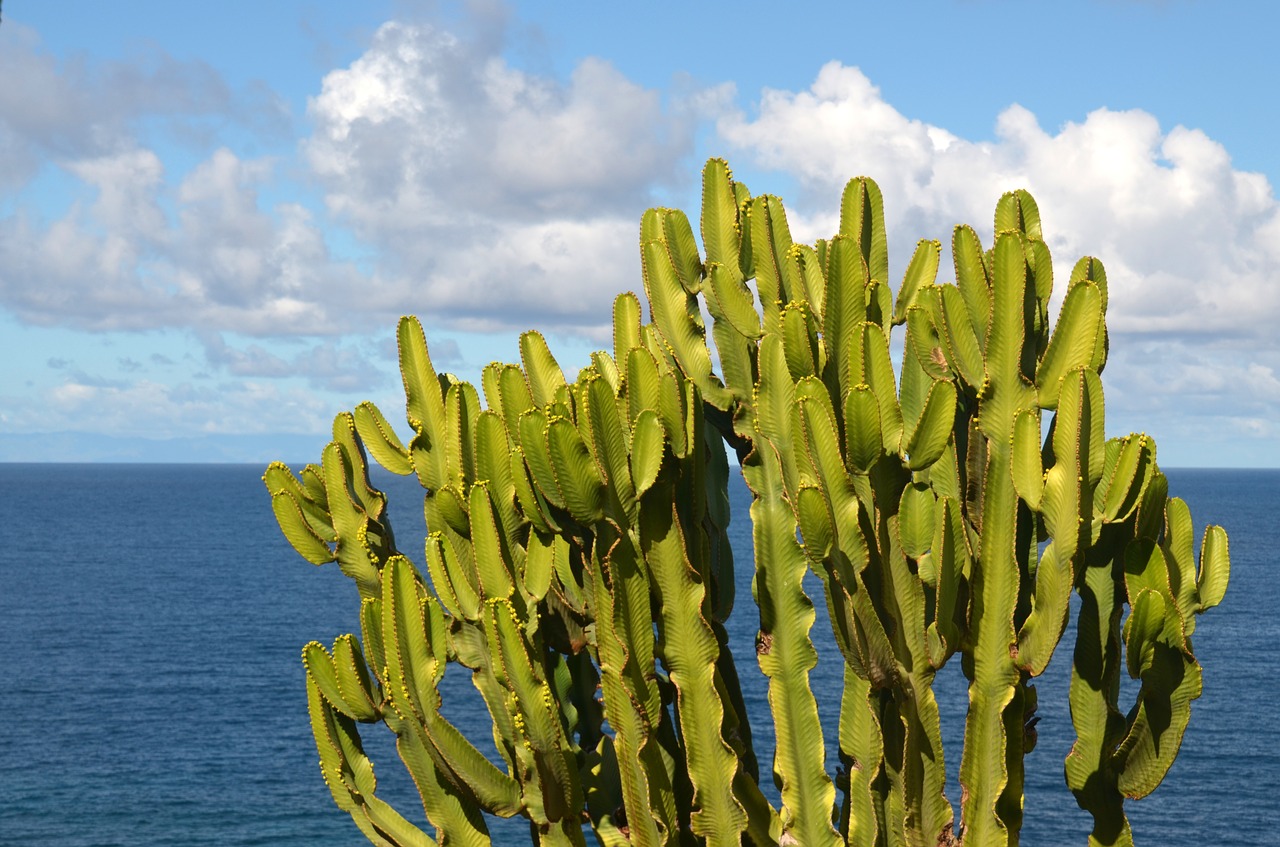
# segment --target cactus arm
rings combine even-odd
[[[697,445],[697,439],[692,438],[688,425],[690,404],[684,390],[684,386],[674,370],[664,370],[660,377],[657,409],[667,435],[669,448],[674,458],[682,460],[688,458]]]
[[[844,413],[846,446],[845,450],[849,466],[856,472],[867,473],[883,454],[884,450],[881,430],[879,405],[875,394],[867,384],[861,382],[851,387],[845,396]]]
[[[558,487],[564,498],[567,509],[576,520],[585,525],[590,525],[602,516],[604,501],[604,482],[600,471],[579,432],[573,423],[563,418],[554,418],[549,421],[546,436],[551,466]]]
[[[940,264],[941,243],[935,240],[922,239],[918,243],[898,291],[893,310],[893,325],[900,325],[906,322],[908,309],[914,304],[921,289],[934,284]]]
[[[728,533],[731,517],[728,487],[730,473],[724,441],[712,426],[702,426],[703,451],[707,458],[705,465],[707,531],[710,549],[712,585],[710,589],[712,598],[711,607],[713,620],[719,625],[727,621],[733,609],[736,597],[733,550]],[[746,744],[750,760],[749,769],[754,776],[756,772],[754,753],[750,751],[750,731],[745,726],[747,722],[745,707],[735,704],[744,724]],[[738,691],[736,672],[731,670],[732,681],[731,690]],[[721,651],[726,659],[725,664],[732,669],[731,654]]]
[[[428,571],[437,595],[444,606],[456,617],[475,622],[479,620],[480,598],[478,577],[474,568],[465,567],[458,555],[449,536],[441,532],[433,532],[428,536],[425,549]]]
[[[1086,282],[1075,286],[1066,296],[1057,325],[1036,371],[1035,379],[1039,389],[1039,402],[1042,408],[1056,408],[1059,389],[1066,374],[1075,369],[1090,365],[1102,325],[1102,299],[1096,285]]]
[[[781,322],[784,353],[793,382],[817,373],[817,339],[812,329],[811,316],[806,303],[793,301],[783,308]]]
[[[326,491],[336,537],[335,556],[343,573],[355,581],[362,597],[375,595],[379,591],[377,567],[371,559],[372,552],[364,542],[364,531],[368,519],[352,499],[349,487],[352,471],[341,446],[331,442],[324,450],[322,465]]]
[[[1034,511],[1040,512],[1045,490],[1045,481],[1043,468],[1040,415],[1038,409],[1023,409],[1016,415],[1012,443],[1013,454],[1012,472],[1015,489],[1020,498]]]
[[[1100,477],[1098,442],[1102,436],[1103,394],[1097,375],[1089,370],[1074,370],[1063,379],[1053,431],[1053,451],[1056,461],[1045,475],[1040,508],[1053,543],[1045,551],[1036,570],[1033,607],[1018,633],[1018,664],[1033,676],[1041,674],[1049,662],[1066,625],[1071,590],[1077,576],[1082,572],[1090,541],[1093,511],[1093,489]],[[1034,420],[1034,416],[1020,415],[1019,420]],[[1026,434],[1020,437],[1015,430],[1015,446]]]
[[[520,418],[519,429],[524,458],[537,491],[546,501],[560,509],[566,509],[564,496],[560,489],[553,467],[548,440],[548,416],[543,410],[535,408],[527,411]]]
[[[1118,523],[1126,521],[1134,513],[1154,475],[1154,443],[1147,435],[1131,435],[1108,442],[1103,475],[1094,495],[1094,510],[1106,523]]]
[[[700,223],[702,240],[706,250],[708,263],[718,263],[740,279],[744,278],[739,263],[742,239],[742,229],[739,218],[739,200],[735,194],[735,185],[726,161],[720,159],[709,159],[704,168],[702,176],[703,191]]]
[[[333,443],[339,446],[349,470],[347,485],[351,500],[358,510],[366,515],[370,521],[366,529],[377,537],[370,542],[383,549],[394,549],[394,544],[390,527],[385,516],[386,496],[372,486],[368,476],[368,463],[363,443],[358,439],[353,414],[345,412],[335,416],[332,429]]]
[[[667,210],[661,215],[662,239],[667,245],[682,288],[690,295],[695,295],[702,289],[703,265],[691,226],[685,213],[679,210]]]
[[[749,414],[750,404],[750,387],[755,381],[754,365],[756,349],[755,342],[762,334],[760,318],[755,309],[752,293],[731,269],[718,263],[709,263],[708,268],[708,283],[705,287],[707,308],[713,319],[712,333],[714,338],[726,387],[735,404],[738,413]]]
[[[852,360],[857,351],[855,345],[843,341],[855,336],[861,323],[868,318],[864,293],[868,278],[866,263],[859,250],[857,241],[847,236],[838,235],[831,240],[826,253],[827,290],[823,316],[823,339],[828,348],[827,365],[829,372],[823,376],[834,398],[841,398],[860,380],[852,379]]]
[[[902,686],[906,692],[900,703],[895,703],[896,717],[894,733],[903,733],[900,745],[895,744],[895,758],[900,758],[894,787],[895,826],[901,821],[904,843],[910,847],[935,847],[952,824],[953,812],[945,793],[946,775],[942,744],[940,716],[932,688],[934,671],[929,659],[924,588],[901,543],[901,514],[886,518],[887,554],[892,594],[884,599],[898,625],[898,637],[902,640],[896,652],[905,659]],[[902,502],[909,502],[907,492],[919,492],[931,503],[933,495],[926,490],[907,488]],[[881,727],[888,739],[889,732],[882,721]]]
[[[511,442],[503,419],[499,413],[492,410],[487,410],[480,414],[475,423],[475,455],[474,464],[476,481],[488,483],[493,506],[507,545],[518,546],[518,537],[524,521],[517,511],[515,485],[510,462]]]
[[[733,398],[713,372],[711,357],[705,341],[705,330],[696,295],[702,284],[702,268],[688,223],[683,214],[664,210],[658,213],[661,229],[656,238],[644,240],[641,246],[644,281],[654,325],[683,371],[695,384],[710,403],[720,409],[728,409]],[[674,241],[665,237],[669,231],[675,237]]]
[[[677,691],[679,720],[693,791],[691,825],[694,833],[707,839],[708,844],[738,844],[747,825],[747,813],[731,792],[734,775],[738,767],[738,757],[721,735],[726,713],[717,691],[715,668],[719,653],[719,642],[705,616],[706,586],[687,557],[687,546],[675,508],[673,486],[666,484],[654,487],[642,499],[638,526],[643,554],[653,574],[653,584],[659,607],[659,653]]]
[[[637,515],[638,504],[629,461],[629,433],[622,421],[613,390],[602,377],[591,380],[587,393],[586,417],[589,421],[591,437],[588,444],[602,473],[602,481],[607,483],[606,492],[608,496],[605,507],[605,516],[618,525],[633,523]]]
[[[311,642],[303,648],[303,662],[307,673],[328,704],[347,717],[360,722],[375,722],[381,717],[378,705],[381,699],[373,696],[371,684],[363,664],[351,650],[349,642],[354,637],[347,635],[339,638],[335,643],[332,657],[319,642]],[[340,652],[340,644],[346,644]]]
[[[967,623],[967,574],[969,570],[967,551],[963,541],[963,520],[955,497],[943,496],[937,500],[934,535],[930,550],[930,557],[935,573],[936,584],[935,603],[935,619],[929,625],[925,633],[938,643],[938,655],[930,657],[934,669],[940,669],[947,659],[960,648]]]
[[[413,473],[413,467],[409,453],[386,419],[373,403],[366,401],[356,407],[353,414],[356,429],[362,441],[382,467],[396,474],[405,475]]]
[[[527,641],[513,604],[500,597],[486,600],[485,629],[491,651],[499,660],[499,679],[511,693],[516,710],[516,727],[524,742],[516,750],[526,753],[532,761],[530,780],[525,783],[526,807],[544,842],[554,844],[583,844],[579,815],[583,804],[582,790],[577,768],[557,714],[549,685],[531,658]],[[537,807],[529,801],[531,793],[537,796]]]
[[[364,753],[353,721],[335,710],[323,697],[314,681],[308,676],[307,692],[312,728],[320,758],[321,772],[338,807],[349,813],[359,829],[377,847],[434,847],[437,843],[375,795],[376,783],[371,762]]]
[[[502,399],[498,406],[490,409],[500,413],[505,424],[508,436],[516,446],[521,446],[519,421],[523,414],[535,406],[524,372],[517,365],[505,365],[498,373],[498,390]]]
[[[981,401],[978,430],[988,443],[981,497],[981,531],[979,554],[973,565],[972,656],[967,666],[971,674],[970,697],[960,778],[966,792],[963,815],[967,838],[982,844],[1016,844],[1021,817],[1021,777],[1023,705],[1022,678],[1011,656],[1016,652],[1015,616],[1025,565],[1019,562],[1018,526],[1020,509],[1011,471],[1012,439],[1017,412],[1035,405],[1035,388],[1024,378],[1022,358],[1025,327],[1026,266],[1021,234],[1007,231],[998,235],[993,259],[994,275],[992,309],[985,346],[987,379],[990,387]]]
[[[676,812],[671,779],[656,739],[661,705],[654,670],[653,632],[649,617],[649,581],[645,570],[641,567],[629,536],[624,536],[611,545],[607,559],[589,571],[597,615],[597,641],[606,714],[615,732],[614,740],[631,841],[639,845],[661,845],[676,837]]]
[[[985,379],[981,336],[976,333],[970,310],[960,289],[953,285],[944,285],[932,289],[934,299],[923,298],[933,313],[933,319],[942,345],[939,352],[953,372],[975,391],[981,388]],[[971,308],[981,308],[981,304]]]
[[[627,420],[633,428],[641,413],[647,410],[656,410],[660,404],[661,380],[656,359],[644,347],[635,347],[629,351],[626,359],[627,369],[626,389]]]
[[[1084,281],[1091,281],[1098,287],[1104,314],[1108,303],[1108,288],[1106,272],[1102,262],[1093,257],[1086,256],[1078,260],[1071,273],[1068,285],[1068,291],[1078,283]],[[1098,373],[1102,373],[1108,354],[1109,341],[1105,323],[1097,337],[1094,353],[1090,365]]]
[[[1038,206],[1029,193],[1020,189],[1006,193],[998,200],[995,212],[995,231],[1017,230],[1037,240],[1042,238],[1041,224]]]
[[[268,466],[262,478],[264,485],[273,498],[278,494],[283,494],[293,501],[293,508],[304,521],[307,534],[318,538],[325,543],[333,543],[336,538],[332,524],[332,519],[328,511],[327,498],[323,482],[313,465],[307,465],[300,477],[295,477],[286,464],[274,462]],[[273,508],[278,508],[273,501]],[[331,556],[327,561],[333,561]]]
[[[855,373],[849,381],[855,384],[864,382],[870,385],[879,403],[881,431],[885,452],[892,455],[900,452],[902,448],[904,424],[901,409],[897,401],[896,381],[890,356],[887,337],[881,326],[871,321],[862,324],[863,371],[860,379]]]
[[[782,342],[777,334],[768,334],[761,342],[759,356],[760,375],[755,390],[756,425],[758,430],[757,438],[767,440],[774,445],[781,468],[783,486],[789,493],[799,488],[799,477],[796,445],[793,441],[792,416],[795,410],[796,391],[787,369]]]
[[[1135,706],[1130,715],[1128,732],[1114,753],[1112,763],[1117,775],[1117,787],[1125,796],[1135,798],[1146,796],[1161,782],[1178,751],[1190,716],[1190,702],[1202,694],[1202,672],[1192,653],[1171,586],[1169,563],[1162,548],[1150,538],[1139,538],[1127,544],[1124,558],[1125,582],[1131,608],[1123,633],[1129,675],[1142,681]]]
[[[907,467],[912,470],[923,470],[931,466],[940,459],[952,435],[956,408],[956,393],[954,385],[950,381],[936,380],[930,387],[922,410],[918,419],[911,423],[903,436],[903,450],[908,456]]]
[[[406,410],[408,421],[416,434],[409,447],[414,468],[422,485],[429,490],[442,487],[446,480],[446,463],[444,445],[446,422],[443,399],[438,378],[431,361],[421,325],[415,317],[401,317],[397,332],[400,366],[406,394]]]
[[[878,711],[870,701],[879,697],[872,694],[871,683],[846,665],[839,723],[839,737],[840,755],[847,785],[841,815],[841,831],[847,834],[847,843],[853,847],[877,847],[885,842],[881,835],[886,827],[883,793],[875,786],[884,755],[882,735],[879,728]]]
[[[782,306],[791,299],[786,289],[783,267],[786,255],[792,244],[784,210],[776,197],[761,195],[752,199],[748,207],[748,220],[752,256],[757,287],[763,315],[763,326],[766,333],[778,332]]]
[[[853,238],[858,245],[868,269],[868,279],[877,280],[883,284],[888,282],[888,250],[884,223],[882,195],[876,183],[868,177],[857,177],[847,183],[841,198],[840,234]]]
[[[1225,595],[1230,573],[1230,564],[1228,540],[1227,534],[1222,527],[1210,525],[1206,528],[1201,547],[1201,555],[1197,578],[1198,607],[1197,611],[1201,612],[1219,604]]]
[[[491,843],[487,826],[480,808],[471,796],[460,791],[436,762],[423,729],[412,721],[393,719],[389,723],[397,735],[397,751],[405,765],[420,795],[428,820],[436,827],[440,847],[488,847]]]
[[[469,510],[472,548],[481,597],[510,599],[513,595],[515,586],[511,551],[505,548],[504,540],[500,536],[487,482],[479,482],[471,486]]]
[[[774,446],[759,447],[743,470],[754,496],[751,510],[756,557],[755,595],[761,611],[761,630],[757,644],[757,658],[762,671],[769,677],[768,697],[778,733],[774,767],[783,800],[782,819],[784,833],[807,845],[835,844],[837,836],[830,823],[835,788],[825,770],[822,737],[817,705],[807,679],[818,658],[808,635],[816,615],[801,585],[806,566],[804,555],[796,540],[796,521],[783,499],[782,469]]]
[[[651,409],[646,409],[636,418],[633,427],[631,463],[631,474],[635,484],[637,496],[642,496],[656,482],[664,460],[664,448],[665,430],[657,413]]]
[[[1116,775],[1110,763],[1111,752],[1125,732],[1125,719],[1117,707],[1121,658],[1120,636],[1121,594],[1113,572],[1118,568],[1109,559],[1088,567],[1077,589],[1081,599],[1069,694],[1072,720],[1077,736],[1065,764],[1066,780],[1080,807],[1092,815],[1094,824],[1089,847],[1132,847],[1132,837],[1123,809],[1123,797],[1116,785]]]
[[[282,532],[293,548],[305,559],[315,565],[320,565],[336,560],[336,555],[327,542],[336,540],[330,526],[328,534],[322,535],[313,527],[297,497],[287,490],[274,492],[271,496],[272,508]]]
[[[559,390],[566,385],[563,373],[549,349],[544,336],[539,332],[531,330],[520,335],[520,351],[522,363],[533,402],[537,407],[544,407],[554,402]]]
[[[956,310],[956,314],[966,314],[969,320],[971,333],[980,344],[984,345],[991,313],[991,297],[992,281],[980,241],[975,231],[967,225],[960,225],[953,230],[952,247],[957,289],[966,308],[963,313]]]
[[[433,598],[421,598],[412,564],[397,556],[384,569],[381,611],[383,643],[386,661],[385,675],[391,704],[397,716],[406,723],[416,724],[429,738],[441,766],[446,768],[451,780],[487,808],[505,815],[514,814],[520,805],[518,787],[512,778],[495,767],[449,723],[440,716],[438,685],[443,676],[446,653],[443,617]]]

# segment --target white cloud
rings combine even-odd
[[[362,278],[352,265],[334,259],[310,213],[298,204],[282,204],[270,211],[263,209],[257,191],[272,175],[271,161],[243,160],[225,148],[217,150],[170,189],[161,160],[153,150],[134,148],[102,156],[71,161],[64,166],[96,191],[93,203],[75,202],[63,216],[47,226],[23,210],[0,223],[0,301],[27,322],[103,331],[185,327],[207,330],[230,329],[257,335],[318,335],[365,327],[351,324],[360,317]]]
[[[301,387],[291,387],[265,380],[232,380],[215,383],[186,382],[170,385],[146,379],[129,382],[104,382],[74,377],[67,382],[30,397],[5,397],[7,433],[91,430],[104,435],[164,438],[179,434],[231,434],[327,431],[332,420],[334,408],[332,398]]]
[[[272,352],[259,344],[251,343],[241,350],[228,344],[220,333],[202,333],[200,339],[204,346],[207,361],[213,366],[237,377],[276,378],[302,378],[316,390],[355,393],[383,387],[391,382],[389,375],[357,346],[326,339],[287,358]],[[375,349],[374,357],[380,352]]]
[[[1200,131],[1177,127],[1165,133],[1150,113],[1100,109],[1054,133],[1044,131],[1030,112],[1014,104],[997,118],[994,141],[967,140],[897,112],[858,69],[833,62],[824,66],[810,89],[801,92],[765,91],[753,117],[722,103],[717,123],[721,136],[758,166],[791,174],[803,188],[796,229],[807,239],[835,231],[839,190],[852,175],[872,175],[884,191],[887,223],[900,267],[917,237],[935,237],[947,242],[954,223],[971,222],[989,244],[991,212],[1001,193],[1021,186],[1030,190],[1040,206],[1047,239],[1062,272],[1085,253],[1103,259],[1111,285],[1110,325],[1123,333],[1244,334],[1270,341],[1280,312],[1280,207],[1265,176],[1235,170],[1225,149]]]
[[[289,112],[280,99],[259,82],[234,91],[211,66],[199,61],[180,61],[159,50],[127,61],[97,61],[82,57],[61,61],[47,51],[34,31],[8,19],[0,29],[0,78],[11,82],[0,87],[0,190],[15,190],[26,184],[47,161],[71,161],[101,157],[134,147],[146,121],[196,142],[209,137],[202,120],[245,127],[256,133],[277,137],[287,131]]]
[[[17,104],[11,132],[77,182],[86,196],[49,220],[25,207],[0,223],[0,302],[28,323],[114,332],[171,327],[261,335],[330,335],[390,326],[401,313],[418,312],[434,325],[474,331],[538,328],[605,337],[613,295],[640,283],[636,236],[639,211],[652,204],[654,188],[675,181],[677,168],[692,146],[692,119],[669,117],[658,93],[636,86],[602,60],[585,59],[565,82],[517,70],[500,57],[493,37],[465,40],[431,27],[391,23],[377,30],[367,51],[347,68],[330,72],[308,108],[315,132],[300,144],[305,167],[323,191],[327,217],[294,203],[267,204],[263,197],[299,192],[286,181],[298,168],[274,159],[245,157],[225,147],[212,150],[185,173],[174,173],[132,123],[141,114],[160,119],[203,109],[234,112],[245,107],[213,73],[165,61],[150,70],[121,65],[99,73],[121,81],[116,108],[87,113],[100,126],[53,156],[49,139],[74,133],[66,118],[84,99],[71,85],[76,70],[32,51],[25,61],[44,75],[54,115],[41,117],[32,100]],[[352,243],[360,264],[336,255],[331,243]]]
[[[675,182],[677,168],[692,147],[692,125],[665,113],[657,93],[637,87],[602,60],[584,60],[566,84],[517,70],[489,50],[429,27],[390,23],[378,30],[368,51],[348,68],[330,73],[308,109],[316,130],[305,146],[307,160],[326,190],[326,202],[336,217],[379,250],[381,267],[400,276],[404,283],[377,293],[391,307],[421,309],[467,330],[533,326],[591,332],[606,324],[613,295],[638,283],[636,232],[639,211],[652,203],[654,186]]]

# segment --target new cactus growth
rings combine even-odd
[[[536,331],[521,336],[521,363],[485,367],[481,388],[435,371],[419,322],[404,317],[397,332],[411,438],[406,445],[371,403],[339,416],[321,462],[295,475],[277,462],[263,476],[284,536],[311,563],[338,562],[360,594],[362,634],[304,648],[308,698],[322,772],[334,798],[375,845],[489,844],[486,815],[527,817],[536,843],[585,845],[584,827],[603,845],[1016,845],[1023,818],[1023,760],[1035,742],[1036,679],[1072,630],[1070,708],[1077,739],[1066,761],[1066,782],[1094,822],[1089,845],[1132,845],[1123,801],[1151,793],[1174,761],[1202,680],[1190,643],[1198,615],[1222,600],[1230,569],[1225,531],[1208,526],[1197,559],[1190,510],[1169,492],[1149,436],[1105,437],[1101,374],[1108,354],[1106,272],[1093,257],[1076,263],[1055,321],[1049,311],[1054,273],[1034,200],[1021,190],[1000,198],[990,248],[966,225],[953,233],[954,283],[938,284],[942,245],[921,240],[895,293],[890,290],[881,194],[871,179],[853,179],[842,196],[840,232],[814,245],[793,244],[781,202],[751,195],[719,159],[705,166],[700,251],[690,222],[680,211],[650,209],[639,230],[649,324],[634,293],[615,300],[613,345],[569,382]],[[765,675],[777,746],[770,768],[782,802],[776,809],[762,792],[748,715],[724,624],[735,605],[726,444],[735,451],[751,494],[758,666]],[[813,688],[815,600],[826,604],[844,670],[838,734],[841,771],[829,773]],[[357,725],[381,722],[393,731],[434,836],[380,800]],[[428,535],[417,565],[398,547],[366,470],[368,454],[386,469],[421,481]],[[490,712],[500,763],[490,762],[441,712],[438,685],[449,661],[467,667]],[[947,790],[935,673],[956,656],[969,683],[957,821]],[[1131,708],[1119,704],[1121,671],[1141,682]],[[810,598],[801,583],[812,570],[824,596]],[[901,327],[901,366],[895,373],[890,345]],[[1068,627],[1071,591],[1081,598],[1075,626]]]

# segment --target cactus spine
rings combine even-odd
[[[641,220],[641,253],[650,324],[632,293],[615,300],[613,345],[569,382],[536,331],[521,336],[521,364],[490,364],[482,374],[483,404],[474,386],[435,371],[418,321],[402,318],[398,338],[412,440],[405,446],[372,403],[338,417],[322,462],[295,474],[274,463],[263,476],[285,538],[313,564],[336,560],[360,592],[362,634],[304,648],[309,702],[322,771],[337,803],[375,844],[488,844],[485,814],[526,817],[537,844],[584,844],[584,821],[601,844],[1016,845],[1022,822],[1023,759],[1034,745],[1035,685],[1067,628],[1070,592],[1081,595],[1069,699],[1077,738],[1066,763],[1067,784],[1095,821],[1090,845],[1133,844],[1122,803],[1153,791],[1173,762],[1202,680],[1189,641],[1199,614],[1222,600],[1230,568],[1225,531],[1207,527],[1196,561],[1190,511],[1167,491],[1150,437],[1105,438],[1101,373],[1107,358],[1107,276],[1096,258],[1076,263],[1056,323],[1049,317],[1053,270],[1034,200],[1019,190],[999,199],[991,249],[966,225],[952,234],[955,283],[937,284],[942,245],[922,240],[892,294],[880,191],[869,178],[851,180],[842,197],[840,233],[814,245],[794,244],[779,200],[749,193],[718,159],[705,166],[700,250],[682,212],[652,209]],[[775,809],[761,792],[751,730],[724,624],[734,605],[725,444],[735,450],[751,493],[758,664],[766,678],[777,743],[771,767],[782,805]],[[829,774],[811,675],[818,658],[810,635],[816,611],[801,582],[809,570],[818,577],[845,670],[839,717],[839,774]],[[367,453],[393,473],[416,475],[425,490],[425,573],[400,552],[367,472]],[[356,724],[388,725],[419,791],[434,839],[380,800]],[[948,799],[934,675],[957,653],[970,687],[960,777],[960,824]],[[490,762],[441,713],[438,686],[449,661],[468,667],[490,713],[502,766]],[[1121,665],[1142,685],[1127,714],[1118,703]],[[889,354],[895,328],[905,327],[898,373]]]

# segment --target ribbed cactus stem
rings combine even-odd
[[[285,539],[310,563],[336,562],[359,592],[361,634],[303,648],[308,701],[322,774],[336,802],[375,845],[489,844],[487,815],[525,817],[536,844],[585,845],[584,823],[605,847],[713,844],[1013,847],[1020,839],[1025,759],[1035,745],[1036,686],[1069,623],[1071,589],[1080,596],[1069,698],[1076,740],[1066,761],[1066,783],[1093,820],[1091,846],[1132,846],[1123,800],[1151,793],[1173,764],[1203,680],[1190,643],[1199,615],[1223,600],[1231,568],[1225,531],[1206,527],[1197,553],[1190,509],[1170,493],[1149,436],[1106,439],[1101,377],[1109,350],[1106,270],[1090,256],[1074,264],[1056,320],[1050,317],[1054,270],[1035,200],[1018,190],[997,201],[991,250],[968,225],[952,231],[953,282],[938,284],[941,243],[920,240],[896,290],[891,291],[882,194],[871,178],[851,179],[842,196],[839,233],[811,245],[795,243],[781,201],[748,193],[719,159],[704,167],[700,243],[683,212],[653,208],[642,217],[639,242],[649,321],[635,293],[616,298],[611,351],[598,351],[570,383],[538,331],[520,336],[520,364],[490,363],[476,386],[435,370],[420,323],[404,317],[396,330],[410,438],[404,441],[371,402],[338,416],[320,462],[295,473],[274,462],[262,476]],[[757,667],[765,675],[776,746],[770,768],[783,803],[775,810],[762,793],[751,720],[725,623],[736,609],[726,446],[734,451],[751,494]],[[840,771],[827,771],[821,719],[836,717],[813,685],[815,609],[803,583],[810,570],[818,577],[844,672],[838,722]],[[357,725],[386,725],[421,797],[435,840],[381,800]],[[948,798],[935,674],[957,653],[969,682],[958,825]],[[382,493],[370,483],[367,458],[421,483],[427,531],[420,568],[398,549]],[[491,762],[441,711],[440,684],[451,661],[466,668],[488,711],[498,758]],[[1122,670],[1140,685],[1132,707],[1119,704]]]

